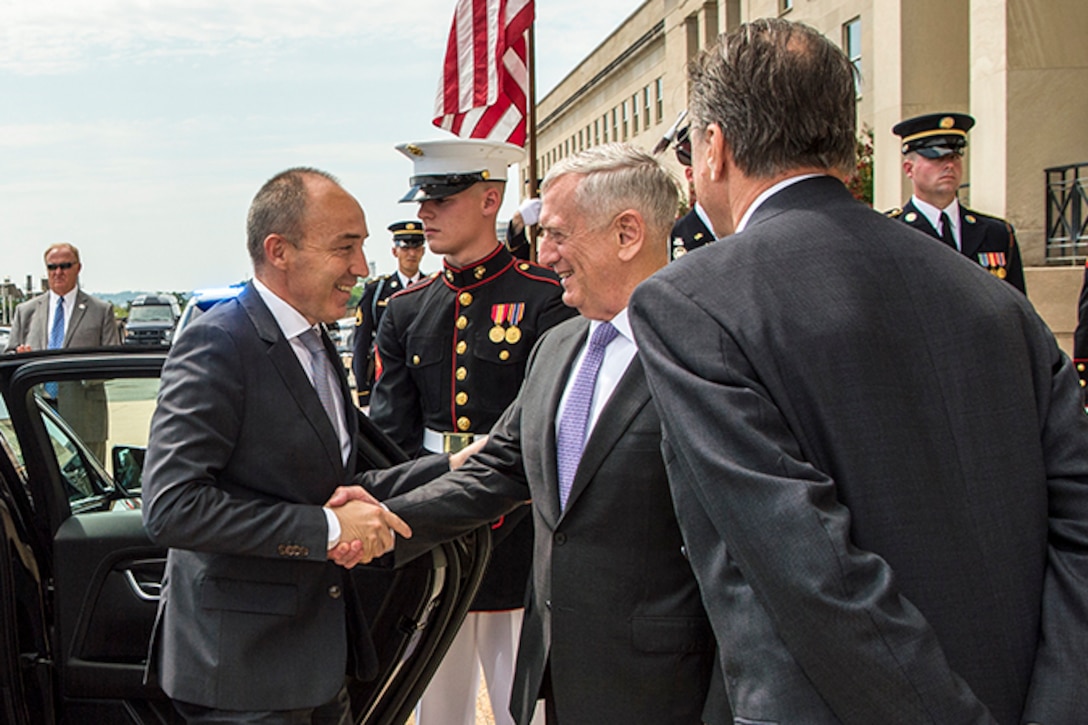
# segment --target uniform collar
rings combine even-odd
[[[449,262],[444,259],[442,276],[447,286],[453,289],[465,289],[483,284],[502,273],[514,263],[514,258],[504,245],[499,244],[492,253],[480,260],[460,268],[452,266]]]

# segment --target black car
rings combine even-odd
[[[139,295],[130,302],[124,329],[123,343],[145,345],[170,345],[180,314],[178,302],[172,295],[158,294]]]
[[[166,551],[150,542],[143,528],[140,509],[140,471],[165,353],[140,347],[103,350],[55,350],[0,357],[0,530],[5,544],[0,559],[0,723],[180,723],[159,687],[143,682],[147,648],[158,603]],[[488,530],[482,529],[398,569],[378,563],[354,569],[359,591],[367,593],[370,629],[382,666],[377,681],[349,683],[356,723],[403,724],[461,622],[479,584],[491,547]],[[98,461],[76,433],[81,422],[65,419],[40,394],[45,381],[61,381],[61,385],[104,386],[109,427],[108,461]],[[401,451],[360,414],[360,470],[385,466],[405,459]]]

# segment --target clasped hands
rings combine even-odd
[[[368,492],[362,486],[339,486],[325,505],[337,518],[341,527],[340,542],[327,552],[327,558],[337,564],[349,569],[361,563],[367,563],[391,550],[395,540],[395,533],[409,539],[412,535],[410,527],[398,516],[385,508]]]

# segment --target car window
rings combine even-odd
[[[110,380],[85,379],[38,386],[35,393],[50,447],[62,476],[66,496],[75,509],[85,499],[103,496],[114,491],[113,479],[117,479],[129,498],[139,496],[138,473],[147,444],[151,416],[155,407],[158,385],[158,378],[119,378]]]
[[[160,322],[173,323],[174,319],[174,315],[171,307],[167,305],[143,305],[132,307],[129,312],[128,319],[129,322]]]

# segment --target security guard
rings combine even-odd
[[[495,221],[502,202],[508,165],[522,159],[522,149],[501,142],[460,139],[406,144],[396,147],[415,164],[410,190],[401,202],[417,202],[430,252],[443,256],[443,271],[390,298],[376,341],[382,370],[371,392],[371,419],[409,453],[454,451],[489,431],[518,392],[533,344],[549,328],[576,313],[562,303],[559,277],[546,268],[515,258],[498,240]],[[509,516],[497,535],[504,538],[494,553],[470,614],[421,701],[416,721],[420,725],[456,725],[474,722],[477,674],[482,662],[497,723],[509,722],[508,705],[524,596],[531,559],[532,523],[521,513],[518,524]]]
[[[393,237],[392,255],[397,259],[398,268],[396,273],[376,278],[365,285],[362,297],[356,311],[356,321],[354,335],[354,352],[352,366],[356,382],[357,402],[360,407],[367,406],[376,370],[376,362],[374,354],[374,340],[380,320],[391,295],[421,280],[420,265],[424,251],[424,237],[421,221],[400,221],[387,227]]]
[[[684,126],[676,133],[675,152],[677,160],[684,166],[685,174],[688,184],[689,196],[693,201],[691,210],[677,221],[672,228],[671,235],[670,259],[674,260],[694,249],[714,241],[716,237],[708,216],[695,198],[692,181],[690,127]]]
[[[958,203],[957,194],[963,175],[963,154],[967,144],[967,133],[975,123],[973,116],[957,113],[934,113],[907,119],[895,125],[891,131],[902,138],[903,170],[913,183],[913,197],[903,208],[892,210],[888,214],[905,222],[958,250],[995,276],[1008,282],[1026,294],[1021,256],[1013,227],[1004,220],[964,208]]]

